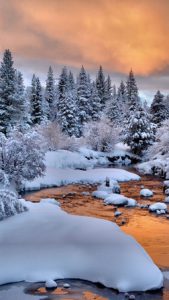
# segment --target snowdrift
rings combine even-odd
[[[106,221],[93,218],[70,215],[62,211],[59,206],[53,204],[50,199],[50,204],[46,201],[37,204],[27,203],[29,211],[2,221],[0,228],[0,284],[4,284],[9,282],[28,281],[44,281],[62,278],[77,278],[101,283],[108,287],[114,288],[122,292],[131,291],[143,291],[153,289],[161,288],[163,284],[163,277],[161,271],[156,267],[151,259],[140,245],[131,237],[124,234],[116,224]]]

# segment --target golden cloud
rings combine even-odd
[[[114,72],[120,72],[127,73],[132,66],[136,74],[148,75],[165,69],[169,62],[169,20],[168,16],[169,12],[169,1],[165,0],[99,0],[11,0],[1,0],[0,9],[0,28],[1,52],[6,48],[10,48],[20,55],[32,58],[38,58],[52,61],[59,64],[66,64],[76,67],[84,64],[89,68],[95,68],[102,64],[106,70]]]

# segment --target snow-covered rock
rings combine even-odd
[[[49,289],[52,288],[56,288],[57,287],[57,283],[53,280],[52,279],[48,279],[45,283],[45,287]]]
[[[97,190],[93,192],[92,191],[92,196],[96,198],[103,199],[107,198],[109,194],[105,191],[101,191]]]
[[[140,195],[144,197],[149,197],[153,196],[153,191],[152,191],[148,189],[145,188],[140,191]]]
[[[164,203],[158,202],[156,203],[155,203],[149,206],[149,211],[154,212],[163,210],[162,211],[164,210],[166,213],[167,209],[167,205]]]
[[[169,189],[168,187],[165,191],[165,195],[169,196]]]
[[[64,283],[63,286],[65,288],[70,288],[70,284],[66,283]]]
[[[126,207],[133,207],[137,206],[137,201],[133,199],[129,198],[127,199],[127,203]]]
[[[167,197],[166,197],[164,201],[165,203],[169,203],[169,196]]]
[[[119,211],[116,211],[114,214],[115,217],[117,217],[121,215],[123,213]]]
[[[96,188],[100,191],[104,191],[108,193],[120,193],[120,187],[117,181],[115,180],[111,180],[108,178],[107,177],[105,182],[104,182],[99,186]]]
[[[94,184],[101,183],[105,181],[106,177],[110,177],[110,180],[115,180],[120,182],[134,180],[139,180],[140,178],[139,176],[133,173],[129,172],[125,170],[113,168],[105,168],[89,169],[85,171],[81,170],[65,169],[59,169],[52,167],[47,167],[46,170],[45,175],[42,177],[37,178],[31,182],[25,182],[25,190],[38,190],[42,188],[44,188],[64,185],[71,184],[85,184],[89,183],[90,184]]]
[[[107,204],[115,205],[119,206],[123,206],[128,204],[128,198],[122,195],[116,194],[111,194],[106,198],[104,199],[104,203]]]
[[[0,284],[4,284],[9,282],[28,281],[36,282],[39,281],[45,281],[50,278],[54,279],[65,278],[77,278],[101,283],[108,287],[114,288],[122,292],[135,291],[143,291],[162,287],[163,283],[163,276],[161,272],[155,265],[151,259],[141,246],[131,237],[122,232],[118,226],[111,222],[94,218],[70,215],[61,210],[57,205],[52,205],[49,203],[28,203],[29,211],[7,219],[1,222],[0,231],[0,264],[1,268],[0,277]]]

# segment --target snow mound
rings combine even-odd
[[[104,191],[108,193],[108,194],[111,193],[120,193],[120,187],[117,181],[115,180],[110,180],[108,177],[105,182],[104,182],[99,186],[96,188],[100,191]],[[106,185],[106,181],[107,183],[109,185]]]
[[[126,207],[133,207],[137,206],[137,201],[133,199],[129,198],[127,199],[127,203]]]
[[[128,198],[122,195],[116,194],[113,194],[109,195],[105,200],[104,198],[104,203],[107,204],[115,205],[119,206],[123,206],[128,204]]]
[[[92,196],[96,198],[103,199],[107,198],[109,194],[105,191],[101,191],[97,190],[93,192],[92,195]]]
[[[144,197],[149,197],[153,196],[153,192],[150,190],[145,188],[140,191],[140,195]]]
[[[165,203],[169,203],[169,196],[167,197],[166,197],[164,201]]]
[[[48,151],[45,156],[45,165],[48,167],[52,167],[60,169],[65,169],[69,168],[74,169],[82,169],[93,168],[94,164],[95,163],[91,162],[85,157],[79,153],[77,152],[73,152],[66,150],[60,150],[56,151]]]
[[[0,277],[0,284],[4,284],[9,282],[28,281],[45,281],[50,278],[54,280],[61,278],[77,278],[101,283],[108,287],[114,288],[122,292],[133,291],[143,291],[153,289],[161,288],[163,284],[163,276],[161,272],[155,265],[151,259],[141,246],[131,237],[122,232],[118,226],[111,222],[94,218],[70,215],[64,212],[56,205],[52,205],[48,203],[28,203],[29,211],[25,214],[20,214],[1,222],[0,231],[0,264],[1,268]]]
[[[167,210],[167,205],[164,203],[158,202],[156,203],[155,203],[149,206],[149,211],[154,212],[160,211],[163,210],[166,212]]]
[[[113,168],[112,169],[108,168],[89,169],[85,171],[81,170],[65,169],[59,169],[52,167],[47,167],[45,173],[46,174],[42,177],[36,178],[36,179],[30,182],[25,182],[25,186],[24,189],[27,190],[38,190],[42,188],[44,188],[64,185],[71,184],[93,184],[102,183],[108,176],[111,180],[122,181],[139,180],[140,178],[139,176],[133,173],[129,172],[125,170]]]
[[[57,283],[53,280],[52,279],[48,279],[45,283],[45,287],[50,289],[51,288],[56,288],[57,287]]]

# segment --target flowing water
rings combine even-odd
[[[115,218],[114,215],[116,208],[112,206],[105,206],[102,200],[95,199],[91,196],[91,192],[95,190],[97,186],[87,185],[70,185],[62,187],[46,189],[36,192],[30,193],[25,196],[26,199],[31,201],[36,202],[43,198],[55,198],[61,203],[62,209],[72,214],[95,217],[104,219],[115,222],[118,224],[125,233],[130,234],[143,246],[158,266],[163,270],[169,271],[169,220],[164,216],[157,216],[154,214],[150,214],[147,209],[133,208],[126,208],[122,207],[118,209],[122,212],[121,216]],[[124,295],[103,287],[81,280],[66,280],[71,284],[71,289],[63,289],[63,281],[58,281],[58,288],[47,292],[43,284],[33,284],[35,285],[26,284],[6,285],[0,288],[0,300],[10,300],[8,291],[8,298],[5,295],[7,285],[9,291],[11,286],[11,288],[18,288],[21,294],[19,298],[13,297],[17,300],[38,299],[55,300],[59,299],[70,300],[70,299],[93,300],[124,299]],[[151,176],[142,176],[141,181],[133,181],[121,183],[121,194],[137,200],[141,204],[148,204],[159,201],[163,201],[165,197],[163,193],[163,185],[162,180]],[[135,293],[136,299],[159,300],[169,300],[169,281],[165,280],[165,288],[161,291],[154,293]],[[154,196],[148,199],[140,196],[140,189],[144,187],[154,191]]]

